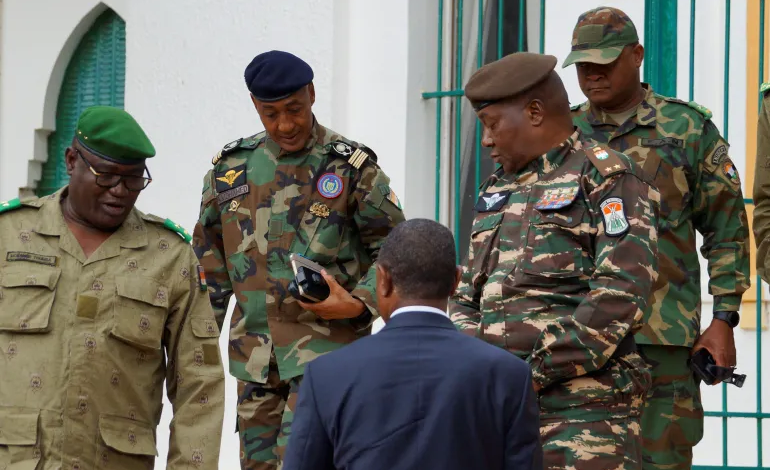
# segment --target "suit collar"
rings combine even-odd
[[[416,327],[428,327],[443,328],[455,330],[455,326],[449,318],[432,312],[423,312],[413,311],[411,312],[406,312],[390,319],[383,328],[382,331],[392,330],[397,328]]]

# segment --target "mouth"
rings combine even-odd
[[[285,143],[295,143],[299,138],[300,134],[299,132],[291,136],[286,137],[284,136],[280,137],[280,140]]]
[[[109,215],[114,216],[119,216],[123,215],[127,208],[126,204],[122,204],[113,202],[106,203],[102,203],[101,206],[104,211]]]

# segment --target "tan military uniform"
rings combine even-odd
[[[153,469],[156,451],[155,429],[161,417],[164,378],[174,411],[169,448],[167,469],[217,469],[218,463],[224,399],[224,373],[217,341],[219,333],[205,288],[201,289],[197,268],[198,262],[188,242],[164,226],[164,220],[134,209],[120,229],[86,259],[80,245],[67,226],[61,212],[60,198],[66,187],[51,196],[22,202],[19,207],[0,213],[0,441],[0,469],[112,469]]]

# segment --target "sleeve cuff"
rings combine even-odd
[[[740,311],[741,305],[741,295],[727,295],[725,296],[715,296],[714,301],[713,312],[721,311]]]

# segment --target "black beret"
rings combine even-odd
[[[311,82],[314,77],[312,68],[303,60],[287,52],[274,50],[257,55],[246,68],[244,76],[247,87],[253,96],[258,100],[268,102],[284,99]]]
[[[555,56],[526,52],[516,52],[483,66],[472,75],[465,87],[465,95],[477,111],[497,101],[513,97],[530,89],[547,78],[554,69],[558,60]]]

